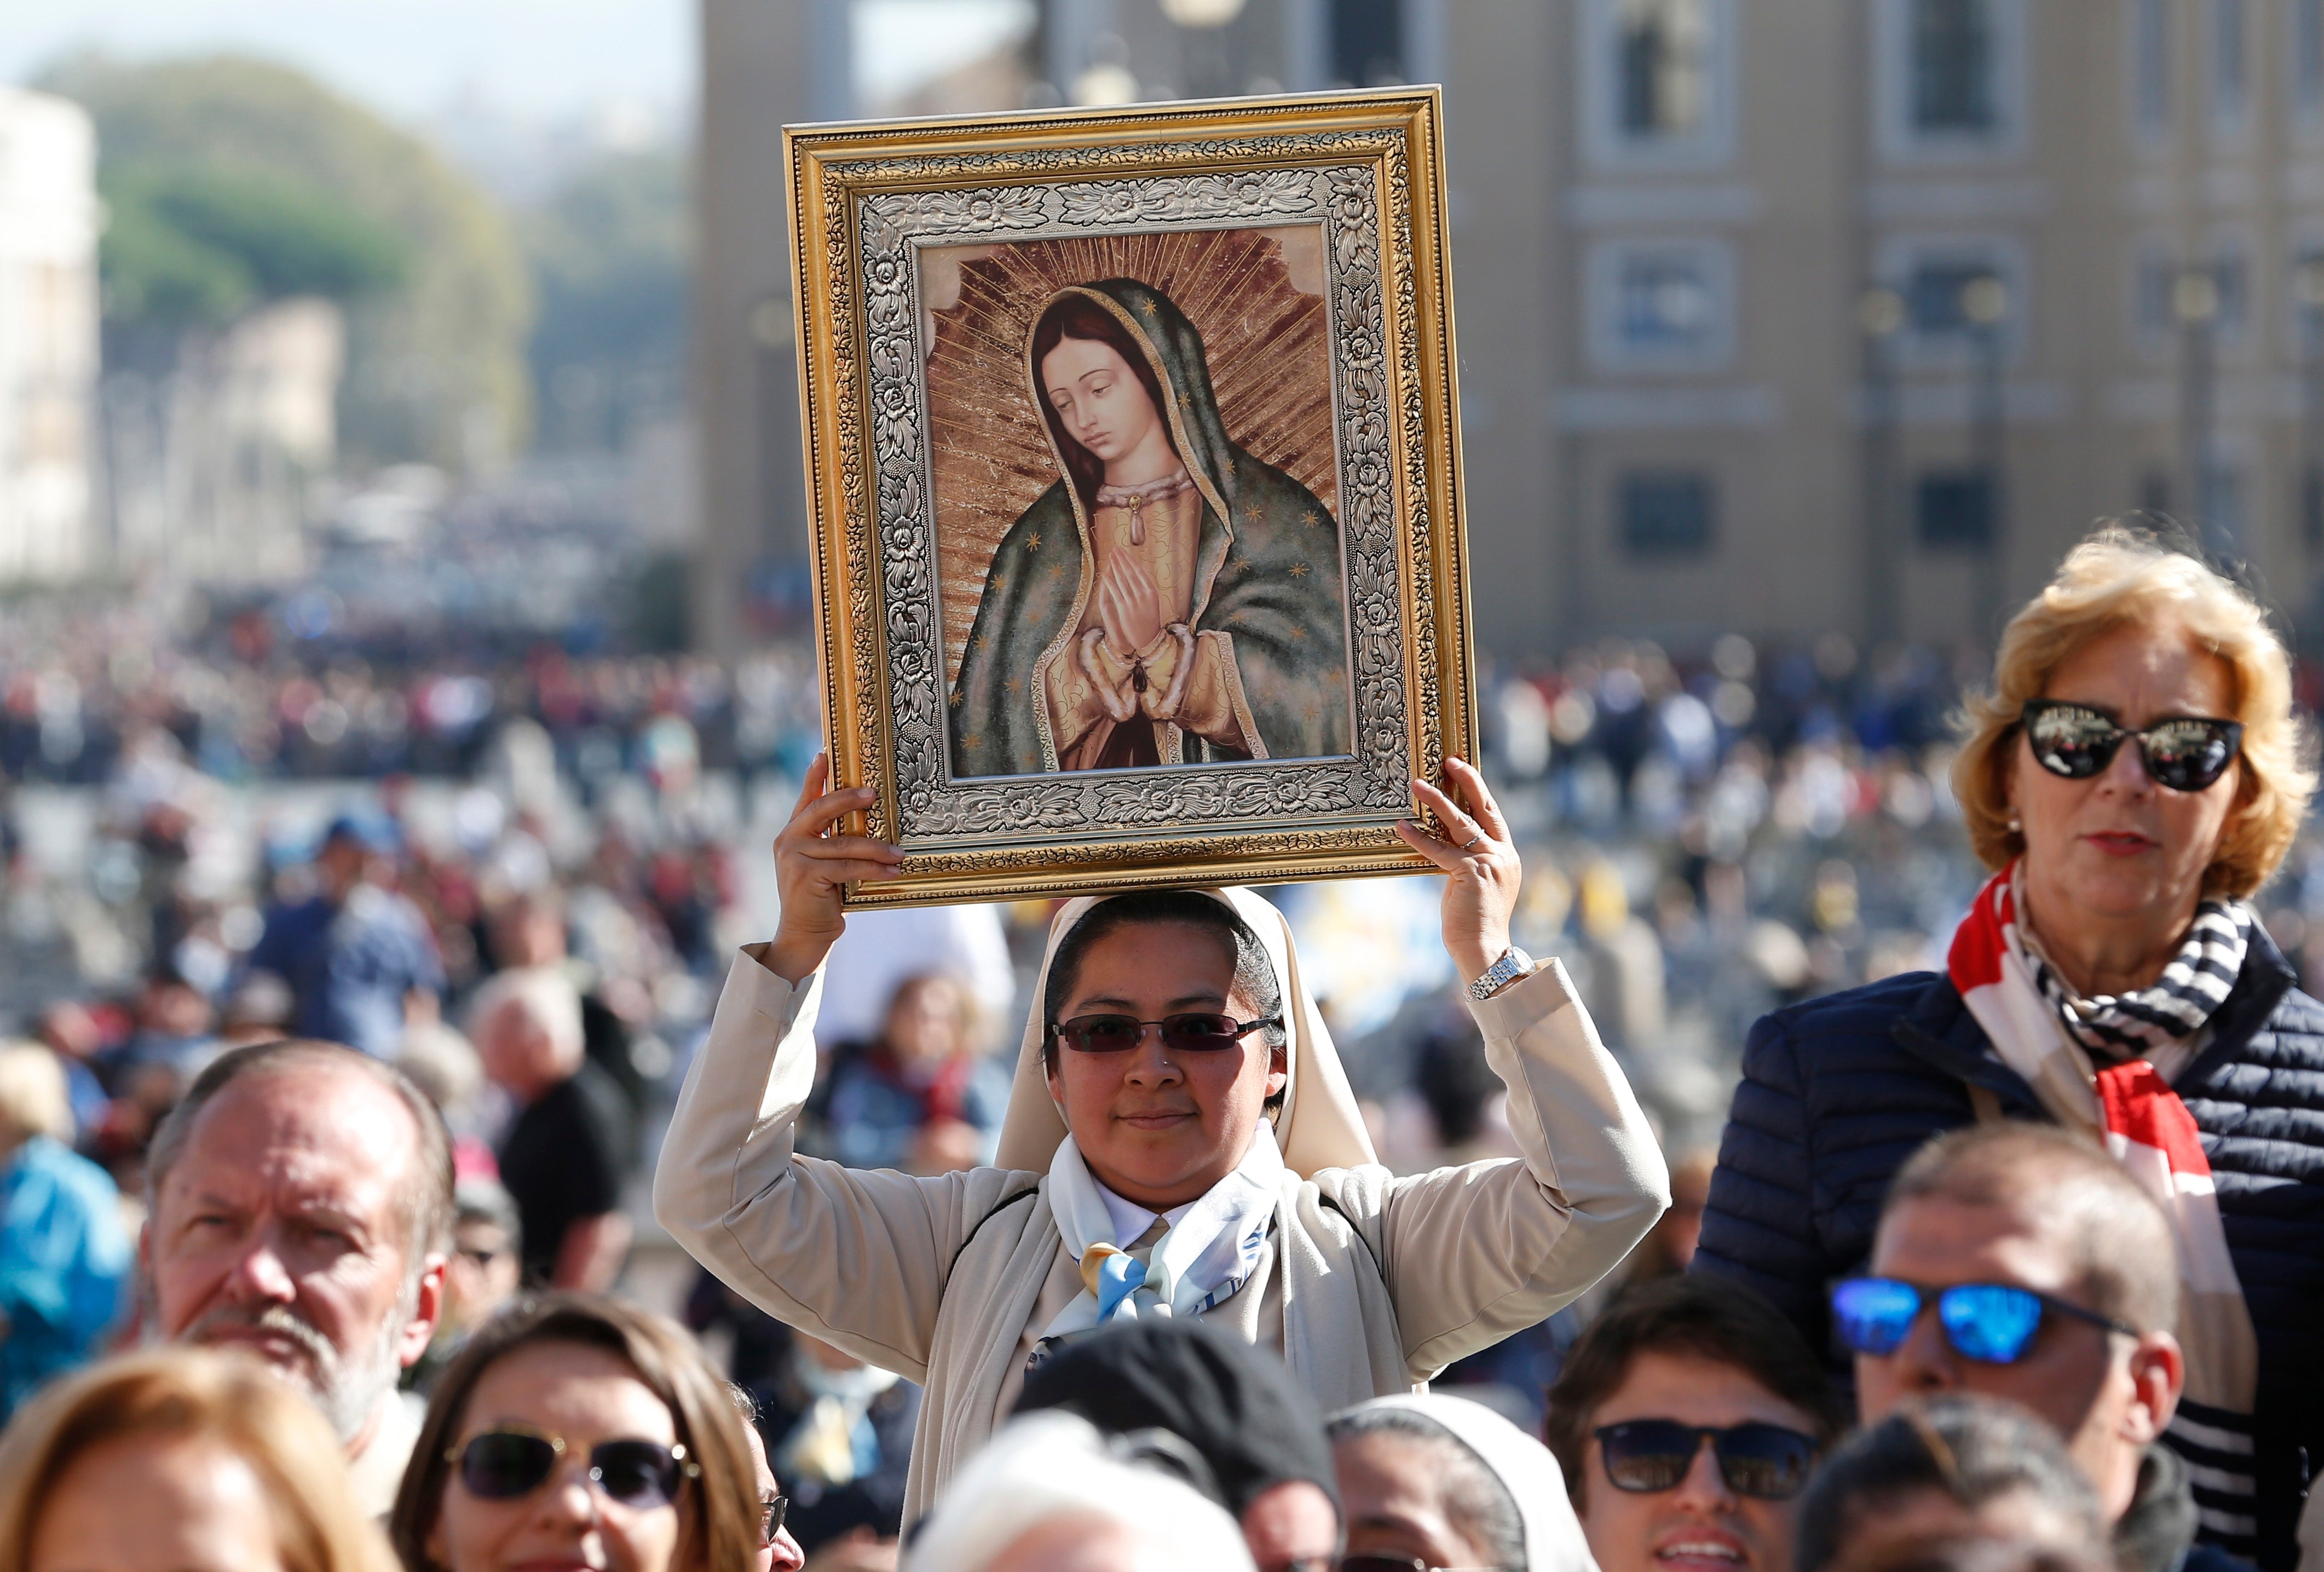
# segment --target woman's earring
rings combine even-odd
[[[2010,833],[2015,834],[2022,833],[2023,829],[2022,818],[2013,812],[2008,819],[2006,828]]]

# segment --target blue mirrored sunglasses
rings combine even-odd
[[[1876,1355],[1890,1355],[1903,1344],[1925,1307],[1933,1304],[1946,1340],[1961,1356],[1985,1364],[2007,1364],[2023,1358],[2036,1338],[2045,1312],[2052,1312],[2135,1337],[2136,1329],[2124,1322],[2037,1291],[2009,1284],[1978,1283],[1933,1288],[1881,1276],[1844,1280],[1831,1290],[1831,1305],[1840,1338],[1853,1352]]]

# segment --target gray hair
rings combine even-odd
[[[318,1040],[289,1040],[234,1049],[209,1063],[157,1130],[147,1157],[146,1201],[149,1215],[154,1213],[169,1176],[189,1144],[194,1126],[206,1108],[238,1079],[290,1074],[303,1068],[335,1070],[368,1077],[399,1099],[417,1128],[417,1148],[400,1198],[410,1280],[416,1282],[428,1255],[448,1249],[454,1225],[454,1175],[450,1136],[436,1106],[408,1077],[385,1062],[346,1046]]]
[[[1096,1534],[1133,1538],[1148,1554],[1138,1564],[1205,1568],[1207,1572],[1250,1572],[1253,1562],[1236,1521],[1226,1510],[1174,1475],[1115,1456],[1093,1426],[1063,1410],[1047,1410],[1010,1419],[955,1477],[902,1555],[903,1572],[1001,1572],[1009,1549],[1028,1533],[1053,1523],[1075,1535]]]
[[[1489,1565],[1515,1568],[1526,1566],[1528,1555],[1522,1512],[1506,1484],[1480,1455],[1445,1426],[1406,1408],[1359,1407],[1331,1418],[1325,1426],[1327,1438],[1334,1444],[1363,1436],[1387,1434],[1430,1446],[1440,1458],[1443,1497],[1451,1523],[1484,1555]]]
[[[585,1050],[582,998],[569,977],[553,966],[535,966],[506,969],[487,979],[477,991],[468,1016],[472,1034],[482,1038],[494,1017],[507,1007],[515,1006],[541,1029],[567,1060],[579,1059]]]

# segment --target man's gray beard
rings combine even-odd
[[[277,1334],[293,1340],[304,1352],[307,1359],[286,1364],[267,1358],[270,1367],[312,1400],[344,1445],[352,1444],[370,1419],[381,1397],[396,1384],[401,1372],[396,1346],[416,1308],[417,1282],[401,1296],[394,1313],[385,1321],[375,1342],[362,1358],[346,1362],[326,1337],[289,1307],[272,1302],[256,1310],[225,1300],[200,1315],[174,1339],[162,1338],[150,1281],[146,1287],[143,1322],[152,1331],[149,1341],[212,1346],[218,1332],[230,1327]]]

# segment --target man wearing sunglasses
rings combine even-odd
[[[1680,1276],[1657,1281],[1628,1292],[1597,1318],[1568,1354],[1550,1398],[1545,1432],[1600,1572],[1789,1572],[1796,1504],[1819,1456],[1846,1426],[1846,1411],[1823,1367],[1785,1318],[1749,1289],[1717,1278]]]
[[[2037,1414],[2059,1432],[2095,1489],[2125,1572],[2218,1572],[2242,1564],[2211,1545],[2190,1546],[2197,1519],[2187,1465],[2160,1441],[2182,1390],[2185,1356],[2172,1330],[2180,1296],[2171,1226],[2157,1203],[2107,1154],[2051,1127],[1998,1123],[1955,1132],[1929,1143],[1897,1172],[1865,1274],[1838,1281],[1831,1294],[1835,1335],[1853,1354],[1862,1420],[1872,1425],[1917,1400],[1957,1392],[2009,1400]]]

